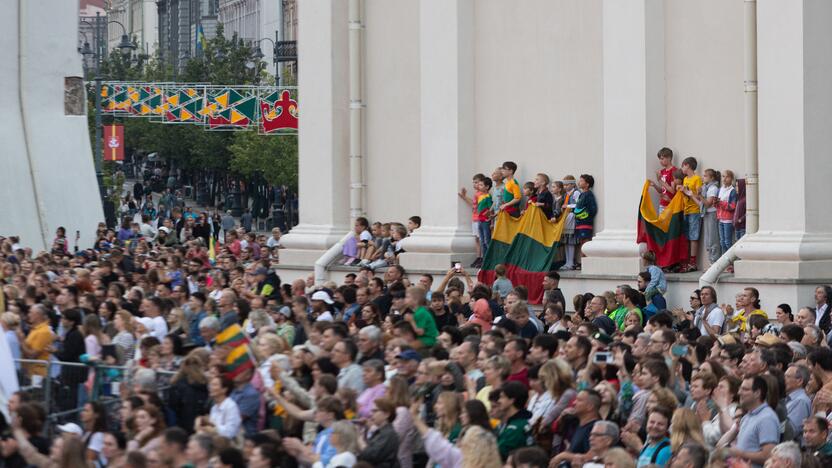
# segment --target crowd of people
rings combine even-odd
[[[750,286],[739,291],[733,303],[719,299],[711,286],[691,291],[689,305],[668,304],[666,271],[656,265],[655,252],[643,253],[644,272],[613,290],[564,297],[558,271],[549,271],[542,280],[542,305],[530,305],[527,285],[513,284],[499,264],[493,284],[482,284],[457,265],[436,281],[432,274],[409,275],[396,259],[404,250],[402,240],[420,228],[421,218],[413,215],[406,224],[355,220],[354,237],[345,243],[340,264],[359,267],[340,283],[316,284],[313,277],[283,283],[277,273],[280,229],[267,236],[253,232],[250,218],[194,212],[170,189],[154,204],[154,196],[136,192],[121,207],[123,222],[116,230],[99,225],[94,248],[82,249],[59,227],[49,252],[33,252],[16,237],[0,238],[0,321],[22,384],[0,416],[0,467],[284,467],[523,468],[761,467],[815,468],[832,457],[832,288],[819,286],[805,304],[782,304],[770,314],[760,309],[760,291]],[[472,207],[472,231],[480,242],[475,268],[483,263],[498,212],[517,217],[534,205],[552,222],[567,215],[561,242],[565,270],[580,269],[581,245],[592,237],[597,206],[590,174],[553,181],[543,172],[522,186],[515,177],[518,165],[507,160],[489,176],[475,174],[472,193],[462,188],[458,196]],[[707,254],[719,256],[742,234],[737,218],[743,203],[729,170],[718,188],[719,173],[706,169],[704,185],[695,173],[697,160],[688,157],[676,171],[671,150],[661,149],[655,183],[662,210],[679,190],[685,198],[685,231],[691,243],[691,262],[676,266],[673,271],[695,270],[698,233],[703,228]],[[41,399],[46,385],[58,393],[50,402]],[[71,416],[56,420],[56,410]]]
[[[173,245],[141,238],[100,242],[92,249],[67,252],[65,231],[59,229],[51,252],[33,253],[16,238],[3,238],[0,253],[4,313],[0,320],[13,355],[32,360],[19,366],[24,389],[9,398],[8,417],[0,421],[3,466],[222,467],[312,466],[319,467],[550,467],[587,466],[700,468],[704,466],[816,466],[832,453],[828,415],[832,409],[832,350],[829,346],[831,288],[818,286],[808,308],[781,304],[770,319],[760,308],[759,292],[751,287],[740,290],[733,305],[719,301],[713,287],[692,291],[686,308],[668,306],[663,298],[668,283],[655,265],[614,291],[580,294],[567,304],[555,270],[545,275],[542,310],[529,306],[526,288],[498,275],[494,284],[480,284],[463,269],[452,268],[435,284],[431,274],[412,282],[401,265],[391,264],[378,274],[366,266],[337,283],[314,284],[313,278],[283,284],[275,271],[267,240],[255,235],[245,248],[232,229],[211,258],[201,235]],[[60,390],[61,409],[78,408],[77,420],[55,425],[30,390],[48,382]],[[243,365],[230,359],[230,342],[249,342]],[[95,400],[102,380],[110,384],[112,398]],[[228,339],[229,330],[245,337]]]

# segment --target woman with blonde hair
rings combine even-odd
[[[114,321],[114,325],[117,332],[113,338],[112,342],[120,352],[120,363],[122,364],[132,359],[136,343],[133,326],[133,317],[131,313],[125,310],[120,310],[115,314]]]
[[[438,396],[434,406],[434,413],[436,417],[436,429],[452,443],[456,442],[462,430],[460,418],[461,408],[461,399],[459,394],[451,391],[443,391]]]
[[[596,385],[594,389],[601,395],[601,404],[599,408],[599,414],[602,420],[611,421],[617,423],[619,419],[618,408],[617,409],[618,403],[617,392],[611,383],[607,381],[602,381]]]
[[[625,449],[619,447],[615,447],[608,450],[603,457],[604,466],[612,468],[635,468],[635,462],[633,458]]]
[[[689,408],[677,408],[673,414],[670,427],[671,452],[675,454],[679,452],[682,446],[689,443],[694,443],[703,446],[707,446],[703,435],[700,418]]]
[[[255,354],[260,363],[258,370],[266,388],[272,388],[275,384],[271,370],[273,365],[278,366],[281,371],[289,371],[291,366],[288,356],[284,354],[286,348],[285,343],[282,338],[273,333],[264,333],[258,335],[254,340],[254,348]]]
[[[429,428],[420,418],[421,404],[417,402],[411,406],[411,414],[416,428],[423,438],[425,451],[430,458],[431,462],[442,467],[461,468],[499,468],[503,466],[502,461],[497,445],[497,440],[493,433],[477,425],[472,425],[467,428],[457,446],[446,439],[439,431]]]
[[[392,402],[396,409],[396,416],[393,422],[393,427],[399,438],[398,457],[401,468],[412,468],[413,464],[413,453],[420,443],[418,433],[414,427],[414,418],[409,410],[410,402],[410,389],[406,380],[400,376],[395,376],[389,380],[387,392],[385,396]]]
[[[0,321],[4,330],[6,339],[9,345],[13,359],[19,359],[22,357],[20,343],[17,333],[20,323],[20,318],[16,313],[10,312],[4,312],[0,317]],[[18,371],[20,368],[20,364],[19,361],[16,365]]]
[[[500,388],[505,380],[510,374],[511,366],[508,360],[501,355],[489,357],[482,369],[485,380],[485,385],[480,391],[476,393],[476,398],[484,403],[487,409],[490,411],[491,405],[489,398],[491,391]]]
[[[563,359],[558,357],[545,362],[541,367],[539,373],[539,377],[543,383],[544,388],[550,395],[553,403],[552,407],[545,412],[540,423],[541,427],[547,427],[561,415],[564,409],[570,405],[576,396],[575,385],[572,371],[568,363]]]

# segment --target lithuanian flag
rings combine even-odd
[[[565,213],[554,223],[549,221],[540,208],[531,204],[520,218],[514,218],[504,211],[499,212],[489,246],[481,269],[478,274],[478,281],[491,285],[495,279],[494,267],[502,263],[506,268],[507,276],[515,286],[522,285],[529,289],[529,302],[540,303],[542,299],[542,282],[545,275],[551,268],[558,255],[558,249],[566,218]]]
[[[216,342],[217,346],[227,346],[232,348],[226,358],[226,368],[228,377],[232,379],[244,371],[254,367],[254,361],[249,349],[249,339],[241,328],[239,324],[234,324],[225,328],[216,338]]]
[[[673,198],[661,214],[657,215],[649,193],[650,181],[645,181],[639,206],[637,243],[645,242],[650,250],[656,254],[656,265],[660,267],[667,267],[683,262],[687,262],[689,258],[688,242],[684,230],[684,197],[681,191],[677,191]]]
[[[209,243],[208,254],[209,262],[212,266],[216,264],[216,252],[215,241],[213,235],[209,236]]]
[[[228,345],[235,348],[241,345],[248,344],[249,340],[242,329],[239,324],[234,324],[225,328],[216,338],[216,344],[219,346],[223,346]]]
[[[254,368],[254,362],[247,344],[232,349],[226,358],[226,374],[229,379],[233,379],[246,370]]]

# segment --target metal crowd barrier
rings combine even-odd
[[[27,394],[30,400],[42,404],[48,416],[44,429],[44,434],[51,437],[57,425],[69,422],[79,423],[79,417],[85,402],[96,401],[104,405],[115,431],[118,424],[116,417],[120,408],[123,396],[131,393],[133,371],[138,368],[134,366],[116,366],[93,363],[50,361],[27,359],[14,359],[19,364],[18,375],[21,392]],[[174,372],[160,370],[156,370],[156,390],[163,402],[167,402],[167,395]],[[38,367],[47,371],[45,376],[33,372]],[[88,372],[94,372],[91,379]]]

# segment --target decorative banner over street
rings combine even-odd
[[[283,130],[292,130],[297,131],[298,127],[298,112],[297,101],[291,99],[289,90],[278,90],[276,89],[260,99],[260,124],[258,127],[258,131],[263,134],[271,134]]]
[[[122,124],[110,124],[104,126],[103,149],[103,159],[106,161],[124,161],[124,128]]]
[[[163,118],[162,123],[173,123],[204,124],[204,119],[202,113],[204,106],[204,85],[181,85],[176,84],[169,85],[164,88]]]
[[[297,134],[299,116],[296,87],[252,86],[220,86],[195,83],[151,83],[129,82],[104,82],[102,86],[102,113],[116,116],[149,118],[153,122],[168,124],[187,124],[200,125],[211,131],[234,131],[256,129],[261,134]]]
[[[207,130],[244,130],[253,125],[257,118],[257,88],[250,88],[211,87],[206,90],[205,106],[202,111],[206,118]]]

